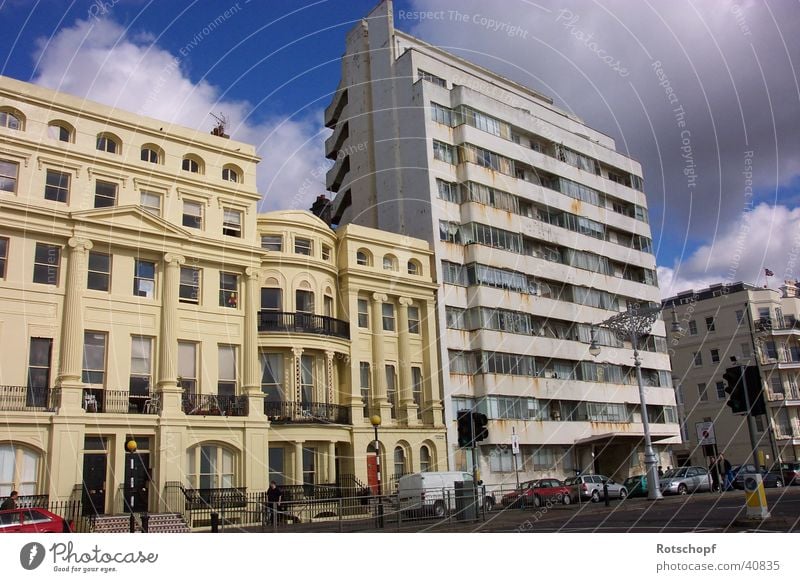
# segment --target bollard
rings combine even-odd
[[[609,502],[608,485],[606,481],[605,480],[603,483],[603,487],[604,503],[607,508],[610,504]]]
[[[136,528],[135,517],[135,516],[132,511],[130,514],[129,529],[130,533],[135,533]]]
[[[149,531],[149,516],[147,512],[142,512],[140,518],[141,516],[142,532],[144,533],[148,533]]]
[[[219,514],[215,512],[210,513],[211,529],[211,533],[218,533],[219,531]]]

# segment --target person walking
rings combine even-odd
[[[717,466],[719,473],[723,480],[723,490],[726,491],[732,489],[733,473],[731,463],[726,459],[722,453],[720,453],[717,462]]]
[[[659,465],[657,470],[659,479],[663,477],[664,475],[664,473],[663,466]]]
[[[718,465],[714,456],[710,456],[709,459],[708,469],[711,475],[711,491],[714,492],[718,491],[720,484],[719,474],[718,469]]]
[[[274,525],[276,525],[282,499],[282,491],[273,479],[270,484],[267,494],[267,521]]]
[[[0,510],[16,509],[18,505],[17,499],[18,497],[18,491],[12,490],[8,498],[0,505]]]

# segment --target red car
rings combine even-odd
[[[569,488],[562,482],[556,479],[545,478],[522,483],[520,488],[503,496],[502,502],[505,507],[520,506],[524,507],[529,506],[539,507],[548,502],[558,502],[567,505],[571,503],[570,492]]]
[[[21,508],[17,509],[5,510],[0,511],[0,533],[68,533],[72,531],[70,524],[63,518],[49,511],[39,508]]]

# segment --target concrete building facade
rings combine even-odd
[[[162,123],[4,77],[0,79],[0,339],[5,347],[0,358],[0,404],[5,428],[0,433],[0,497],[15,488],[24,495],[49,495],[51,499],[81,499],[100,513],[122,510],[123,484],[135,480],[140,494],[137,509],[161,509],[164,489],[171,484],[196,489],[244,487],[263,491],[271,477],[287,484],[339,483],[345,475],[367,484],[370,477],[372,427],[363,415],[363,398],[374,399],[384,416],[380,433],[384,463],[402,472],[436,468],[445,458],[437,352],[432,348],[434,293],[430,252],[425,242],[353,226],[336,232],[308,213],[287,211],[257,216],[256,166],[259,161],[251,145]],[[391,397],[359,383],[362,362],[368,362],[379,390],[378,373],[393,365],[398,384]],[[396,320],[392,333],[358,324],[360,300],[370,301],[372,323],[388,316],[389,305]],[[371,254],[378,263],[361,265],[358,252]],[[133,439],[138,449],[132,466],[126,446]],[[379,268],[391,248],[394,269]]]
[[[672,313],[681,330],[667,334],[682,422],[683,446],[675,448],[677,462],[704,465],[713,450],[723,453],[732,464],[752,462],[752,448],[745,415],[733,415],[729,406],[723,375],[726,369],[737,364],[758,366],[766,397],[767,415],[756,417],[756,449],[760,465],[771,466],[774,462],[798,460],[800,437],[800,393],[797,388],[800,371],[800,323],[800,302],[796,282],[788,281],[777,291],[741,283],[715,285],[699,291],[688,291],[664,300],[665,314]],[[711,423],[713,443],[701,432]]]
[[[620,478],[643,471],[641,410],[630,343],[603,329],[596,332],[603,351],[595,361],[587,352],[592,326],[627,308],[660,302],[640,165],[615,150],[614,141],[554,106],[546,96],[394,29],[392,1],[381,3],[347,34],[341,81],[325,114],[325,124],[333,130],[326,143],[326,154],[334,163],[327,175],[327,188],[334,193],[331,221],[335,224],[359,224],[427,240],[435,250],[435,276],[440,288],[437,313],[450,469],[471,469],[472,462],[456,442],[456,411],[473,408],[489,415],[489,438],[480,445],[479,462],[485,482],[514,480],[510,441],[515,433],[521,443],[521,477],[574,475],[576,471],[598,471]],[[641,353],[653,434],[662,464],[670,464],[668,447],[680,441],[663,322],[658,320]]]

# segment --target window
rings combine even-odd
[[[222,169],[222,180],[237,183],[240,181],[240,176],[238,171],[232,168],[226,167]]]
[[[58,286],[59,282],[60,252],[61,247],[42,243],[36,243],[34,261],[33,282],[42,284]]]
[[[242,212],[226,208],[223,212],[223,235],[234,237],[241,238],[242,234],[241,221],[242,223]]]
[[[460,199],[459,189],[457,184],[439,179],[436,179],[438,194],[439,198],[445,201],[458,204],[461,200]]]
[[[117,190],[117,184],[107,182],[97,181],[95,188],[95,193],[94,208],[108,207],[116,206]]]
[[[417,367],[411,367],[412,377],[412,392],[413,400],[417,408],[417,414],[419,418],[422,412],[423,396],[423,381],[421,368]]]
[[[493,472],[509,472],[513,471],[513,462],[512,453],[510,447],[507,448],[493,447],[489,455],[489,460],[490,470]]]
[[[736,310],[735,314],[736,318],[736,322],[738,326],[740,324],[743,322],[744,316],[744,311],[742,310]]]
[[[382,303],[382,322],[384,331],[395,331],[394,304],[390,303]]]
[[[421,265],[415,260],[410,260],[407,264],[407,273],[411,275],[422,275]]]
[[[146,395],[150,393],[152,386],[152,352],[153,338],[140,336],[133,336],[131,344],[131,369],[129,383],[129,394]]]
[[[421,80],[432,83],[443,88],[447,88],[447,84],[446,80],[442,78],[427,72],[421,69],[418,69],[418,78]]]
[[[39,454],[28,449],[10,444],[2,444],[0,448],[0,496],[7,497],[12,490],[16,490],[21,496],[37,494],[37,481],[39,474]]]
[[[301,376],[300,374],[301,403],[306,404],[313,402],[314,384],[314,379],[315,357],[308,355],[302,355],[301,358]]]
[[[434,158],[441,161],[451,164],[455,164],[455,158],[453,146],[437,140],[433,140],[433,150]]]
[[[743,342],[745,343],[741,343],[741,347],[743,358],[747,358],[751,357],[751,346],[750,342]]]
[[[159,164],[161,157],[158,150],[154,148],[148,147],[143,147],[141,150],[141,161],[154,164]]]
[[[202,174],[202,165],[199,159],[187,156],[182,159],[182,170],[188,172],[198,174]]]
[[[119,153],[119,145],[116,139],[108,135],[100,134],[102,135],[98,135],[96,142],[96,150],[102,151],[113,154]]]
[[[192,342],[184,342],[178,341],[178,376],[179,386],[188,394],[194,394],[198,393],[197,377],[197,344]]]
[[[314,293],[306,290],[297,290],[295,296],[295,311],[311,314],[314,314],[315,310]]]
[[[233,273],[220,272],[219,276],[220,280],[219,303],[219,307],[238,308],[238,275]]]
[[[67,203],[68,199],[70,184],[70,174],[53,170],[47,170],[46,176],[44,199],[63,203]]]
[[[137,259],[135,262],[134,279],[133,292],[134,296],[145,297],[150,299],[154,298],[155,292],[155,262],[147,261]]]
[[[261,309],[271,311],[282,311],[282,290],[279,288],[261,288]]]
[[[386,365],[385,369],[387,392],[387,397],[388,401],[391,405],[391,418],[397,418],[397,410],[398,408],[397,395],[396,376],[395,365]]]
[[[716,331],[715,330],[715,322],[714,317],[706,317],[705,320],[707,331],[712,332]]]
[[[201,229],[203,220],[202,217],[202,204],[197,202],[189,201],[184,201],[183,206],[183,213],[182,224],[187,227]]]
[[[234,470],[234,456],[232,452],[220,446],[212,445],[200,445],[188,451],[189,484],[194,488],[203,489],[233,488],[236,484]]]
[[[394,256],[390,255],[383,256],[383,269],[386,270],[397,271],[397,260]]]
[[[107,335],[104,333],[89,331],[85,331],[84,336],[83,367],[82,374],[82,382],[95,385],[104,385],[105,376],[106,354],[106,345]]]
[[[142,191],[140,195],[140,204],[145,211],[155,215],[156,216],[160,216],[161,208],[161,196],[156,193],[146,191]]]
[[[8,255],[9,239],[4,237],[0,237],[0,279],[6,278],[6,270]]]
[[[283,355],[279,353],[267,353],[261,352],[262,380],[262,391],[265,395],[265,402],[284,402],[285,396],[283,387],[284,367]]]
[[[261,238],[261,248],[267,250],[277,252],[282,252],[282,235],[263,235]]]
[[[236,346],[226,345],[220,345],[218,348],[218,381],[217,394],[225,396],[234,396],[236,393]]]
[[[419,308],[415,306],[408,306],[408,329],[409,333],[416,334],[420,334],[420,323]]]
[[[706,383],[699,383],[698,386],[699,400],[702,401],[708,401],[707,387]]]
[[[716,391],[717,399],[720,400],[724,400],[726,397],[725,386],[724,382],[716,382]]]
[[[369,328],[369,319],[368,300],[364,299],[358,299],[358,326],[361,328]]]
[[[24,123],[22,115],[18,113],[6,110],[4,111],[0,111],[0,127],[2,127],[14,130],[24,130]]]
[[[27,383],[28,391],[26,402],[27,406],[34,406],[43,407],[47,405],[47,395],[50,385],[50,381],[52,346],[53,340],[50,338],[35,338],[30,338],[28,373]]]
[[[431,461],[431,457],[429,448],[424,444],[420,449],[420,472],[426,472],[430,471]]]
[[[107,254],[90,251],[88,265],[88,276],[87,287],[88,289],[108,292],[110,288],[111,256]]]
[[[690,320],[689,323],[689,331],[690,335],[697,335],[697,325],[695,320]]]
[[[435,122],[449,126],[453,126],[453,118],[452,120],[453,113],[451,109],[442,105],[431,102],[431,119]]]
[[[710,350],[711,354],[711,359],[712,363],[718,363],[720,360],[719,350],[717,349],[712,349]]]
[[[310,239],[300,238],[296,238],[294,245],[294,253],[302,255],[311,256],[313,252],[313,244]]]
[[[360,391],[362,402],[364,418],[369,418],[369,413],[370,383],[371,375],[370,364],[367,362],[360,362]]]
[[[179,301],[185,303],[199,304],[200,298],[200,269],[189,267],[180,267]]]
[[[18,165],[17,163],[4,160],[0,160],[0,191],[4,191],[14,193],[16,190],[18,171]]]
[[[333,301],[333,297],[329,295],[325,295],[323,298],[323,315],[327,317],[333,317],[334,314],[333,309],[334,306]]]
[[[397,477],[404,475],[406,473],[405,464],[405,453],[402,447],[399,446],[394,449],[394,476]]]
[[[371,261],[370,262],[371,255],[367,251],[359,250],[356,255],[357,264],[363,266],[369,266]]]

